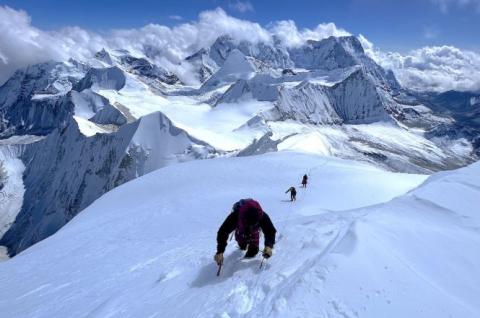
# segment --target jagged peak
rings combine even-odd
[[[96,59],[97,59],[110,65],[114,64],[113,63],[112,59],[110,55],[106,50],[105,48],[101,48],[103,49],[99,51],[94,55]]]
[[[371,83],[373,86],[374,84],[371,79],[371,75],[366,72],[364,68],[358,67],[360,68],[357,68],[353,71],[341,81],[340,81],[332,86],[333,87],[338,87],[338,86],[350,81],[358,81]]]
[[[337,41],[340,43],[345,44],[351,46],[351,47],[355,52],[364,54],[365,53],[362,45],[358,38],[355,36],[351,35],[349,36],[345,36],[337,37]]]
[[[215,41],[212,46],[215,46],[213,45],[218,44],[230,42],[236,42],[234,38],[231,36],[227,34],[222,34],[224,35],[220,35]],[[238,44],[238,41],[237,42]]]
[[[321,40],[312,40],[314,39],[307,40],[305,45],[309,47],[314,49],[328,46],[332,46],[332,49],[335,44],[340,45],[346,50],[350,53],[357,54],[364,54],[363,48],[360,42],[357,37],[353,36],[341,36],[339,37],[335,36],[331,36]]]
[[[126,78],[124,73],[117,65],[112,67],[104,68],[90,68],[85,76],[82,80],[77,83],[73,89],[80,91],[95,86],[102,89],[113,89],[118,91],[124,87],[126,82]]]

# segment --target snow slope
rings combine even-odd
[[[125,184],[104,195],[54,235],[0,265],[0,312],[6,317],[313,317],[477,317],[480,313],[480,258],[477,252],[480,244],[478,205],[480,196],[479,163],[459,170],[434,175],[418,188],[396,199],[389,200],[414,188],[425,180],[426,176],[389,173],[359,163],[327,157],[285,151],[258,156],[195,161],[166,167]],[[216,231],[235,201],[243,197],[256,197],[270,215],[278,230],[274,255],[264,270],[259,270],[260,258],[244,262],[232,241],[227,248],[225,264],[221,277],[215,277],[216,268],[212,260]],[[297,203],[286,202],[285,189],[299,181],[304,172],[310,174],[310,185],[306,190],[300,189]]]

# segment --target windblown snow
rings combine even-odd
[[[478,163],[458,170],[426,176],[388,172],[357,162],[299,152],[282,151],[263,155],[238,158],[223,158],[189,162],[166,167],[129,182],[105,194],[54,235],[0,265],[0,312],[2,317],[329,317],[477,317],[480,313],[480,216],[477,211],[480,201],[480,167]],[[214,261],[216,231],[237,199],[251,197],[258,200],[271,217],[278,231],[273,257],[260,269],[260,258],[245,262],[233,241],[229,242],[222,274],[217,278]],[[297,203],[291,204],[284,193],[287,188],[298,183],[304,173],[310,174],[309,187],[299,190]]]

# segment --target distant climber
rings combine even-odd
[[[214,257],[215,262],[220,266],[223,262],[223,254],[227,245],[227,240],[230,233],[235,231],[235,240],[237,241],[239,249],[246,250],[245,258],[252,258],[256,256],[259,251],[260,229],[264,234],[264,244],[263,257],[268,258],[272,256],[272,251],[275,241],[276,230],[267,213],[263,211],[259,203],[252,199],[242,199],[234,204],[231,212],[218,230],[217,239],[217,252]]]
[[[305,174],[302,179],[302,182],[301,183],[303,188],[306,188],[308,180],[308,176]]]
[[[291,202],[296,201],[296,195],[297,193],[295,187],[294,188],[293,186],[289,188],[285,193],[286,193],[290,192],[291,200]]]

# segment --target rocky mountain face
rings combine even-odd
[[[85,70],[81,64],[49,62],[31,66],[16,72],[0,89],[0,136],[4,138],[16,135],[30,134],[35,135],[46,135],[57,127],[65,125],[74,108],[73,104],[65,95],[80,78],[84,74]]]
[[[480,147],[478,113],[479,95],[458,97],[454,94],[439,96],[413,94],[400,86],[392,72],[384,70],[366,55],[358,39],[354,37],[332,37],[319,41],[309,41],[298,47],[285,47],[278,41],[271,43],[238,42],[227,36],[222,36],[211,45],[185,59],[201,83],[197,86],[184,85],[174,73],[155,63],[155,50],[149,49],[141,56],[122,50],[102,50],[87,61],[48,62],[18,70],[0,89],[0,158],[8,169],[10,195],[0,200],[0,208],[8,206],[8,222],[4,221],[0,244],[8,247],[10,255],[14,255],[54,233],[102,194],[134,178],[170,164],[222,155],[246,156],[285,149],[307,151],[370,162],[390,170],[409,172],[428,172],[461,166],[477,159]]]
[[[92,136],[85,136],[73,118],[63,129],[57,129],[42,140],[26,147],[21,155],[22,162],[27,163],[23,181],[26,190],[22,207],[13,225],[0,241],[0,245],[5,245],[13,255],[54,233],[102,194],[128,181],[173,162],[178,162],[209,157],[214,155],[214,149],[190,136],[184,131],[176,127],[162,113],[153,113],[134,122],[123,126],[113,133],[98,133]]]

